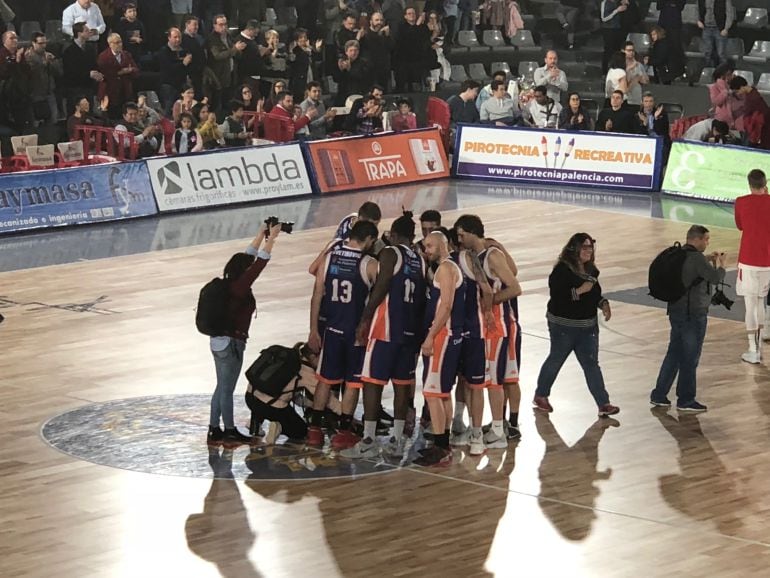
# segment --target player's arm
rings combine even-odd
[[[506,263],[512,272],[514,276],[518,276],[518,268],[514,260],[510,254],[504,246],[493,238],[487,238],[485,240],[487,247],[493,247],[499,249],[504,255],[506,259]]]
[[[508,266],[504,254],[499,251],[492,251],[489,256],[490,267],[494,275],[499,278],[506,287],[494,294],[493,303],[498,304],[519,296],[522,292],[520,285],[516,277]]]
[[[334,244],[337,240],[336,238],[328,243],[313,261],[307,270],[310,274],[315,276],[318,270],[325,261],[326,256]]]
[[[437,334],[447,323],[450,317],[454,299],[456,279],[456,270],[447,263],[443,263],[438,269],[435,275],[434,280],[439,286],[441,298],[435,313],[434,319],[421,348],[423,355],[430,356],[433,354],[433,342]]]
[[[308,344],[312,351],[316,353],[320,351],[321,345],[321,338],[318,326],[321,304],[325,290],[324,283],[325,271],[325,267],[322,267],[317,270],[311,302],[310,313],[310,331],[308,340]]]
[[[487,312],[491,312],[493,301],[493,292],[492,288],[489,284],[488,280],[477,254],[472,251],[465,251],[467,261],[470,265],[470,267],[473,272],[475,280],[481,292],[482,306],[482,311]]]
[[[378,273],[379,263],[376,259],[370,258],[367,263],[366,270],[366,275],[370,286],[374,285],[376,281]]]
[[[387,248],[380,252],[378,270],[375,283],[363,312],[356,333],[356,342],[361,345],[365,344],[368,339],[368,334],[374,314],[377,308],[384,300],[388,293],[397,262],[395,249]]]

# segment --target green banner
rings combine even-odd
[[[718,204],[705,200],[700,201],[681,197],[669,197],[664,194],[661,198],[662,215],[664,219],[686,223],[706,225],[724,228],[735,229],[733,206],[725,204]]]
[[[766,171],[770,170],[770,153],[745,148],[707,144],[686,141],[674,143],[671,150],[662,189],[669,193],[707,199],[732,202],[738,197],[749,193],[747,175],[752,170],[758,168]]]

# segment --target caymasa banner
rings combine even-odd
[[[313,191],[299,144],[291,143],[283,145],[253,146],[169,157],[160,157],[147,160],[153,189],[160,212],[182,210],[282,198],[308,194]]]
[[[397,133],[381,133],[372,135],[310,141],[305,144],[319,192],[326,193],[400,184],[449,177],[449,169],[439,130],[434,128]]]
[[[144,162],[128,162],[96,165],[74,168],[37,171],[11,174],[0,176],[0,233],[51,227],[125,219],[157,214],[157,209],[153,197],[147,168]]]

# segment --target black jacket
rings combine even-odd
[[[378,33],[368,30],[361,40],[361,55],[365,58],[377,69],[382,68],[390,70],[391,64],[391,54],[394,44],[391,36]]]
[[[578,111],[578,115],[582,114],[583,118],[583,123],[573,122],[573,114],[571,109],[569,106],[565,106],[560,112],[557,125],[559,129],[574,131],[588,131],[593,130],[593,122],[589,113],[586,112],[581,106]]]
[[[597,315],[597,309],[606,301],[602,294],[602,288],[598,281],[599,271],[595,269],[589,274],[583,275],[574,271],[565,263],[561,261],[556,264],[549,277],[549,287],[550,297],[547,307],[549,321],[564,321],[566,325],[573,320],[577,326],[582,322],[587,325],[591,320],[595,320]],[[594,282],[592,289],[588,292],[578,296],[576,290],[584,283],[589,280]]]
[[[90,76],[90,72],[97,69],[96,61],[97,57],[94,47],[90,46],[91,43],[85,42],[86,46],[82,49],[75,43],[70,44],[64,51],[62,58],[64,75],[62,80],[65,86],[71,87],[86,88],[90,90],[94,89],[94,82]]]
[[[341,70],[336,65],[333,77],[338,84],[338,91],[335,102],[338,106],[342,106],[350,94],[358,94],[365,95],[371,86],[372,80],[371,66],[368,61],[360,57],[351,63],[350,70]]]
[[[602,109],[599,114],[596,124],[596,131],[618,133],[635,134],[639,132],[638,125],[634,118],[634,114],[629,106],[625,105],[616,111],[610,107]],[[612,128],[608,131],[606,128],[606,123],[608,119],[612,119]]]
[[[304,94],[308,80],[308,70],[312,67],[314,81],[320,79],[320,66],[323,60],[323,54],[312,49],[309,53],[297,45],[293,50],[291,59],[289,65],[289,88],[293,95],[296,103],[304,99]]]
[[[190,64],[187,68],[187,72],[191,78],[195,78],[202,77],[204,69],[206,65],[206,54],[203,46],[201,37],[192,37],[182,32],[182,38],[181,45],[184,53],[192,55],[192,60]]]
[[[234,54],[235,69],[237,84],[243,84],[249,77],[256,76],[263,76],[265,69],[264,60],[260,53],[259,46],[255,39],[250,39],[240,34],[237,39],[245,43],[246,47],[242,52]]]
[[[182,87],[186,84],[188,75],[188,66],[183,65],[183,59],[186,53],[183,49],[179,51],[173,51],[168,45],[164,45],[157,53],[157,57],[159,65],[161,83],[169,85],[180,91]]]
[[[731,0],[714,0],[714,14],[717,26],[720,30],[724,29],[726,24],[727,10],[727,2]],[[699,16],[699,20],[705,24],[706,8],[705,0],[698,0]]]
[[[665,37],[651,44],[649,55],[650,59],[650,64],[654,67],[656,80],[661,83],[669,83],[684,72],[684,64],[681,50],[673,50],[669,38]]]
[[[658,22],[659,25],[666,30],[680,30],[682,27],[682,12],[687,0],[657,0],[656,7],[660,12]]]

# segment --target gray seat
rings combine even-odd
[[[451,71],[450,80],[453,82],[463,82],[469,78],[464,66],[458,64],[451,66]]]
[[[490,70],[493,74],[496,71],[505,71],[508,76],[512,75],[510,66],[507,62],[503,62],[492,62]]]
[[[655,3],[651,2],[649,8],[648,12],[645,18],[645,23],[654,25],[658,23],[660,12],[655,6]]]
[[[505,47],[506,45],[504,38],[502,34],[499,30],[484,30],[482,38],[483,44],[490,47]]]
[[[479,63],[472,63],[468,65],[468,70],[470,78],[479,82],[484,82],[490,78],[483,64]]]
[[[29,42],[32,38],[32,34],[36,32],[42,32],[42,30],[39,22],[35,21],[25,21],[21,23],[19,35],[19,39],[24,42]]]
[[[600,108],[597,100],[591,99],[586,98],[586,99],[581,98],[581,104],[586,112],[592,118],[594,122],[597,120]]]
[[[539,63],[535,61],[519,61],[517,72],[519,76],[527,77],[532,79],[534,75],[534,71],[539,67]]]
[[[732,59],[737,60],[742,59],[746,52],[744,46],[743,39],[739,38],[728,38],[726,47],[725,52],[726,57]]]
[[[520,30],[510,38],[511,44],[519,48],[537,48],[531,31],[529,30]]]
[[[713,79],[714,67],[706,67],[702,69],[698,83],[698,85],[705,86],[713,83]]]
[[[768,25],[768,10],[765,8],[748,8],[745,15],[744,19],[739,23],[739,27],[757,29],[765,29]]]
[[[685,50],[685,54],[688,58],[693,57],[703,56],[703,50],[701,37],[697,36],[692,38]]]
[[[265,24],[269,27],[274,27],[277,22],[277,14],[274,8],[268,7],[265,12]]]
[[[754,72],[747,70],[737,70],[733,73],[737,76],[741,76],[748,82],[749,86],[754,86]]]
[[[491,49],[486,46],[482,46],[479,42],[475,32],[471,30],[458,31],[458,45],[464,48],[468,51],[487,51]]]
[[[667,103],[665,102],[661,104],[668,117],[670,122],[682,118],[684,115],[684,108],[682,104],[676,103]]]
[[[650,49],[651,41],[649,34],[644,33],[629,33],[627,36],[627,41],[633,42],[636,52],[643,55],[648,54]]]
[[[48,42],[63,42],[66,38],[62,30],[62,20],[48,20],[45,24],[45,32]]]
[[[765,63],[770,57],[770,41],[763,41],[759,40],[754,42],[751,50],[748,55],[744,57],[744,60],[757,63]]]
[[[770,73],[765,72],[761,74],[757,82],[756,87],[758,91],[766,94],[770,94]]]

